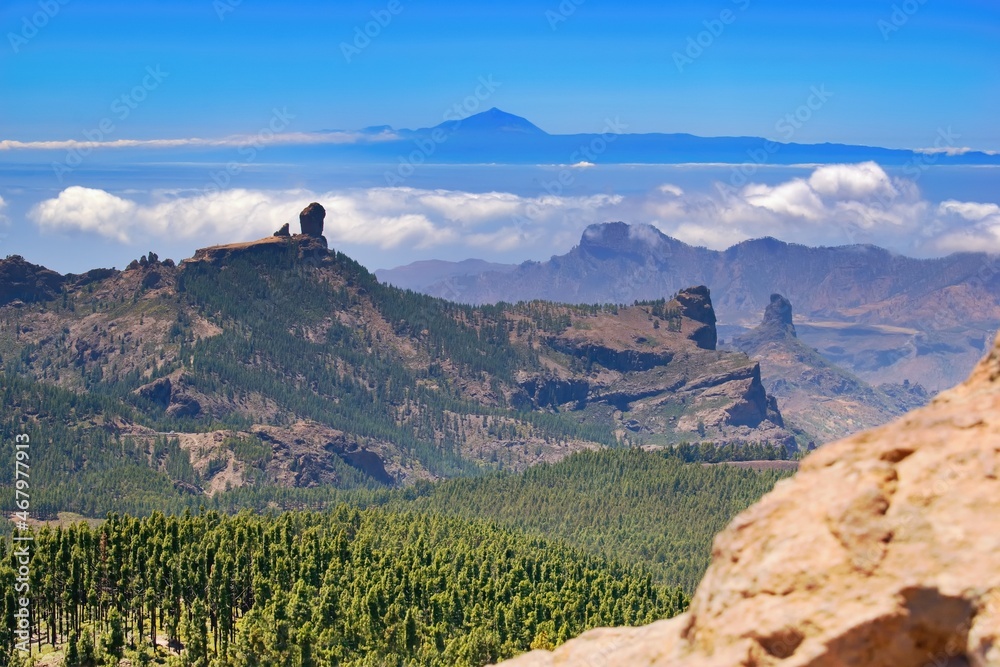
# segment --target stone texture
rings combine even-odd
[[[782,482],[765,498],[735,519],[715,540],[711,565],[686,614],[642,629],[594,630],[550,653],[536,651],[504,664],[513,667],[552,667],[559,665],[674,667],[837,667],[855,664],[875,667],[1000,666],[1000,339],[965,384],[940,395],[928,406],[908,414],[893,423],[826,446],[807,458],[794,478]]]
[[[290,237],[290,225],[286,222],[272,235],[275,237]]]

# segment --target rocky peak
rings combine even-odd
[[[793,322],[793,317],[792,306],[789,300],[779,294],[772,294],[770,297],[770,302],[765,310],[761,326],[779,332],[790,334],[793,338],[797,336]]]
[[[318,203],[314,202],[308,205],[300,214],[300,219],[301,231],[303,235],[321,238],[323,237],[324,223],[326,213],[324,207]]]
[[[716,315],[712,304],[709,287],[703,286],[697,286],[681,290],[677,295],[676,300],[680,306],[680,315],[703,325],[695,329],[689,337],[701,348],[715,351],[717,343]]]
[[[59,293],[65,280],[63,275],[39,265],[32,264],[19,255],[11,255],[0,261],[0,306],[17,301],[28,303],[51,300]]]
[[[644,256],[654,254],[666,244],[666,238],[659,230],[649,225],[630,225],[621,221],[589,225],[583,232],[579,246],[580,251],[604,259],[622,255]]]
[[[869,667],[1000,666],[1000,430],[1000,339],[965,384],[939,395],[930,405],[912,412],[894,422],[823,447],[804,460],[796,477],[779,483],[772,492],[733,521],[714,541],[712,562],[685,615],[645,627],[593,630],[552,652],[536,651],[504,664],[510,667],[548,667],[591,664],[669,667],[832,667],[836,665],[864,665]]]

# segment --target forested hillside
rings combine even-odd
[[[404,506],[446,515],[491,520],[529,534],[561,539],[588,552],[646,566],[661,583],[680,586],[692,594],[710,560],[712,539],[735,515],[756,501],[789,473],[776,470],[758,472],[729,466],[684,463],[680,457],[635,450],[581,452],[559,463],[539,465],[519,474],[498,473],[475,478],[454,480],[416,489],[418,497]]]
[[[122,656],[141,666],[183,648],[179,665],[248,667],[252,665],[439,666],[479,666],[537,647],[551,647],[595,625],[635,625],[674,615],[687,606],[684,592],[659,586],[643,571],[535,537],[524,537],[493,524],[407,512],[342,508],[325,514],[285,513],[274,519],[243,513],[231,518],[214,513],[168,517],[156,512],[145,520],[113,515],[96,530],[79,523],[67,529],[44,529],[36,534],[32,564],[33,636],[37,650],[58,645],[67,665],[116,665]],[[15,576],[17,558],[0,545],[0,585],[4,623],[0,628],[0,663],[19,664],[22,655],[14,650]]]
[[[4,375],[3,437],[29,433],[36,482],[35,511],[46,517],[63,510],[99,517],[111,510],[139,514],[195,506],[234,489],[250,490],[243,497],[279,499],[283,489],[387,487],[498,470],[520,470],[582,450],[639,443],[670,444],[693,440],[797,446],[760,382],[759,369],[742,354],[715,351],[714,315],[707,290],[695,289],[635,306],[568,306],[538,302],[480,307],[464,306],[383,285],[348,256],[328,250],[322,238],[297,236],[205,249],[178,266],[151,253],[122,271],[102,270],[64,277],[15,257],[4,260],[39,289],[10,292],[0,306],[0,369]],[[0,467],[0,486],[10,487],[10,471]]]

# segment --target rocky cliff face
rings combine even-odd
[[[873,667],[1000,666],[1000,339],[965,384],[942,394],[930,404],[890,424],[826,446],[806,459],[795,478],[779,483],[775,490],[740,516],[716,538],[711,565],[685,615],[642,628],[594,630],[550,653],[537,651],[503,664],[509,667],[553,667],[557,665],[672,667],[830,667],[859,664]]]
[[[708,288],[700,286],[680,290],[673,300],[593,312],[565,307],[566,326],[545,338],[544,373],[525,373],[520,377],[521,401],[537,408],[577,411],[582,419],[611,423],[618,432],[640,441],[654,443],[708,440],[742,442],[768,442],[794,448],[796,444],[772,398],[767,395],[758,365],[742,354],[716,350],[716,319]]]

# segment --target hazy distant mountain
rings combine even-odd
[[[795,303],[800,317],[798,337],[830,359],[873,384],[918,382],[934,392],[961,381],[979,358],[1000,322],[1000,273],[993,269],[998,258],[980,253],[962,253],[934,259],[910,259],[870,245],[812,248],[768,238],[745,241],[722,252],[690,246],[650,226],[615,223],[589,226],[576,247],[545,262],[525,262],[515,269],[452,277],[421,289],[430,294],[470,303],[542,299],[575,303],[630,303],[635,300],[667,297],[691,283],[710,286],[724,337],[756,325],[774,292],[783,294]]]
[[[435,283],[455,277],[474,275],[490,271],[501,272],[513,271],[517,265],[494,263],[478,259],[468,259],[457,262],[453,262],[438,260],[417,261],[410,264],[392,269],[380,269],[374,272],[380,282],[394,285],[406,289],[421,291]]]
[[[485,112],[479,113],[464,119],[448,120],[435,127],[451,132],[460,130],[465,133],[499,133],[508,135],[519,134],[536,137],[549,136],[546,132],[524,118],[502,111],[494,107]],[[417,130],[416,133],[427,133],[429,129]]]
[[[756,163],[783,164],[859,162],[873,160],[883,165],[902,165],[927,156],[916,151],[828,143],[820,144],[804,144],[772,142],[760,137],[701,137],[684,133],[656,133],[630,134],[628,124],[613,118],[602,119],[599,131],[592,133],[566,134],[550,134],[524,118],[494,108],[462,119],[447,120],[437,126],[413,130],[394,130],[384,125],[378,132],[393,132],[400,139],[348,147],[326,146],[324,152],[350,151],[353,157],[399,156],[400,151],[409,152],[414,144],[423,148],[424,160],[440,163],[473,162],[477,163],[492,162],[515,164],[564,164],[585,161],[610,164],[633,163],[649,164],[674,163]],[[953,155],[937,154],[933,159],[934,164],[1000,164],[1000,156],[971,151]]]
[[[684,133],[631,133],[626,119],[598,118],[592,122],[593,133],[551,134],[522,117],[493,108],[463,118],[453,109],[439,125],[405,130],[380,123],[359,129],[346,128],[317,130],[316,134],[360,135],[361,141],[315,141],[307,137],[300,143],[268,145],[268,160],[301,164],[317,163],[397,164],[401,157],[408,164],[477,164],[490,163],[519,165],[592,163],[605,164],[626,164],[745,163],[779,165],[848,163],[875,161],[884,166],[919,165],[1000,165],[1000,155],[971,151],[938,152],[931,156],[921,151],[828,143],[818,144],[785,143],[758,137],[702,137]],[[197,146],[168,149],[175,160],[184,158],[231,160],[232,147]],[[146,155],[162,156],[165,149],[159,148],[154,152],[140,147],[116,149],[132,157]]]

